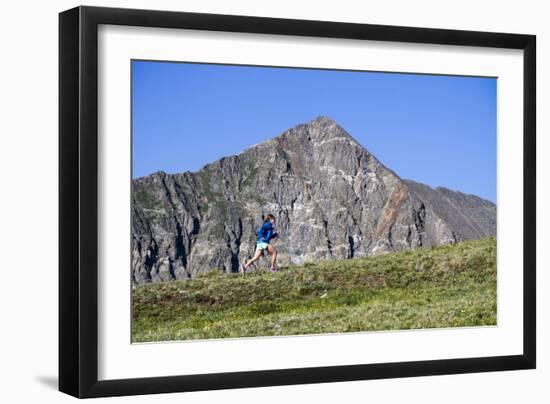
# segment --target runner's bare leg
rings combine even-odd
[[[247,268],[261,257],[262,251],[258,249],[255,254],[249,261],[245,263],[245,267]]]
[[[269,245],[267,248],[268,252],[271,256],[271,266],[272,268],[276,268],[276,262],[277,256],[278,254],[276,250],[273,246]]]

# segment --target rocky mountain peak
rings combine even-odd
[[[284,138],[293,137],[301,141],[306,141],[314,145],[322,144],[325,142],[335,142],[339,141],[356,146],[361,146],[354,138],[332,119],[326,116],[319,116],[314,119],[306,123],[298,125],[288,130],[280,136]]]

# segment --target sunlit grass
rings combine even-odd
[[[260,270],[244,276],[213,271],[190,280],[140,285],[133,289],[132,322],[132,338],[134,342],[324,333],[496,325],[496,242],[495,237],[450,245],[358,259],[331,261],[282,268],[276,274]]]

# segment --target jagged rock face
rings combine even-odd
[[[276,227],[280,236],[274,243],[279,253],[279,265],[336,258],[341,259],[454,242],[469,238],[476,238],[496,234],[496,205],[480,198],[440,188],[434,190],[427,186],[403,180],[383,165],[330,118],[320,117],[306,124],[297,126],[272,139],[248,149],[238,155],[224,158],[207,165],[197,172],[171,175],[160,172],[133,181],[132,250],[132,270],[134,283],[189,278],[208,270],[236,271],[240,262],[254,254],[257,230],[263,214],[272,213],[277,217]]]
[[[437,215],[440,218],[449,224],[457,240],[475,239],[487,237],[496,235],[496,206],[491,202],[474,195],[468,195],[461,192],[453,191],[443,187],[438,187],[434,189],[426,185],[409,180],[405,181],[410,190],[418,195]]]

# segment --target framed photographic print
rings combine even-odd
[[[477,372],[535,368],[535,291],[535,36],[527,35],[145,10],[80,7],[59,14],[60,142],[59,389],[78,398]]]

